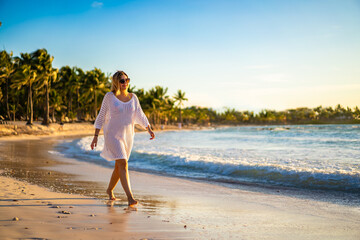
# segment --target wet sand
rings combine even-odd
[[[159,219],[150,218],[149,215],[138,213],[136,208],[129,207],[125,204],[116,203],[112,205],[106,201],[85,197],[80,195],[57,193],[44,188],[11,178],[0,176],[0,239],[102,239],[166,239],[170,238],[177,239],[182,239],[187,238],[188,233],[184,231],[182,226],[171,224],[165,224]]]
[[[108,201],[105,195],[96,198],[92,197],[97,187],[103,191],[102,185],[91,181],[76,180],[76,175],[49,170],[59,164],[58,159],[52,159],[51,155],[47,152],[56,141],[50,138],[40,140],[0,141],[0,164],[1,168],[0,175],[0,239],[122,239],[188,239],[192,234],[181,224],[171,223],[160,218],[140,211],[138,207],[128,207],[126,201]]]
[[[74,238],[81,238],[99,236],[110,236],[118,239],[117,229],[126,234],[123,239],[139,239],[143,238],[172,239],[287,239],[360,239],[360,206],[349,206],[303,198],[299,198],[285,195],[240,189],[233,189],[209,183],[130,171],[131,184],[135,197],[141,202],[134,212],[126,208],[126,199],[120,185],[116,187],[115,194],[118,199],[113,207],[108,207],[104,192],[111,174],[111,169],[83,161],[56,156],[48,153],[59,138],[44,138],[39,140],[4,141],[0,142],[0,165],[3,170],[1,174],[12,178],[2,177],[1,190],[0,227],[1,234],[12,233],[15,238],[35,237],[35,235],[26,235],[25,229],[19,233],[19,224],[26,220],[10,221],[18,214],[22,214],[21,208],[27,208],[27,211],[33,211],[34,216],[47,224],[54,224],[50,230],[43,229],[35,232],[44,237],[54,231],[63,231],[64,238],[69,231],[80,233]],[[30,195],[43,200],[21,200],[22,195],[21,188],[9,187],[6,179],[13,181],[12,177],[46,187],[42,195]],[[49,208],[48,201],[52,204],[62,204],[67,212],[70,205],[76,205],[79,210],[78,214],[73,214],[64,219],[58,218],[57,209]],[[61,196],[63,203],[47,199],[52,198],[53,191],[68,193]],[[76,194],[82,194],[74,198],[92,197],[97,199],[86,199],[97,203],[82,203],[83,199],[68,200]],[[114,220],[105,220],[115,216],[119,224],[116,229],[107,226]],[[11,202],[15,198],[28,203]],[[100,221],[93,224],[94,218]],[[71,223],[64,224],[65,219]],[[99,217],[88,217],[92,214]],[[28,194],[26,199],[30,199]]]

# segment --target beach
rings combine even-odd
[[[3,139],[19,139],[23,138],[27,139],[32,138],[32,139],[47,136],[66,136],[86,134],[89,135],[93,134],[95,130],[93,123],[89,122],[82,122],[60,123],[52,123],[48,126],[41,125],[41,121],[34,121],[32,125],[26,125],[26,121],[8,121],[7,124],[0,124],[0,137]],[[160,131],[175,130],[179,130],[178,126],[172,125],[162,125],[158,126],[153,126],[154,130]],[[199,126],[194,125],[192,126],[183,126],[183,129],[193,130],[203,128]],[[146,131],[138,126],[136,126],[134,131]],[[101,129],[101,134],[103,131]]]
[[[341,1],[253,1],[249,0],[235,1],[71,1],[0,1],[0,105],[0,239],[89,239],[174,240],[178,239],[221,240],[360,240],[360,73],[358,65],[360,58],[359,0]]]
[[[109,239],[148,239],[187,238],[187,233],[182,231],[182,226],[171,224],[165,224],[161,220],[149,219],[147,215],[137,213],[135,208],[130,208],[123,204],[110,205],[103,200],[95,199],[73,194],[66,194],[50,191],[44,188],[11,178],[0,176],[1,190],[1,201],[0,208],[1,218],[0,239],[98,239],[102,238]]]
[[[136,207],[128,207],[125,201],[108,202],[105,197],[101,199],[87,196],[89,192],[80,190],[82,195],[71,193],[77,191],[85,185],[95,185],[95,183],[86,184],[82,181],[76,181],[76,189],[65,189],[60,187],[68,187],[69,182],[64,183],[64,180],[74,175],[51,171],[47,168],[43,168],[44,164],[54,166],[54,160],[48,158],[46,151],[50,145],[50,137],[39,140],[30,140],[18,139],[7,142],[1,141],[1,152],[14,150],[10,155],[2,153],[1,162],[1,174],[0,179],[1,187],[0,212],[1,220],[0,239],[27,239],[31,238],[38,239],[97,239],[101,238],[112,239],[185,239],[189,237],[189,232],[184,231],[184,226],[180,224],[175,224],[139,211]],[[32,151],[31,155],[26,149]]]
[[[35,238],[62,239],[68,238],[79,239],[87,238],[96,239],[101,237],[112,239],[290,239],[358,239],[360,235],[360,207],[356,204],[347,204],[340,194],[332,201],[325,201],[321,194],[315,197],[313,193],[299,193],[284,187],[259,188],[250,184],[234,188],[221,184],[193,179],[135,171],[130,171],[131,185],[135,196],[141,203],[135,208],[127,208],[126,198],[119,184],[115,189],[115,194],[118,200],[111,204],[107,201],[105,191],[113,169],[92,162],[82,161],[50,153],[59,141],[78,139],[89,135],[84,133],[83,135],[59,136],[49,136],[36,139],[4,138],[0,141],[1,163],[1,180],[0,239]],[[72,214],[58,213],[65,210]]]

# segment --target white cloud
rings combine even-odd
[[[96,8],[101,8],[103,6],[103,2],[94,1],[91,5],[91,7]]]

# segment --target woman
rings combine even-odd
[[[95,134],[91,145],[91,149],[97,146],[98,135],[102,126],[104,126],[104,147],[100,155],[102,157],[109,161],[115,161],[115,165],[109,184],[107,191],[110,200],[116,200],[113,190],[120,179],[123,188],[127,196],[129,206],[136,205],[137,203],[132,194],[130,184],[128,172],[128,162],[133,144],[134,134],[134,125],[138,124],[147,129],[151,137],[150,140],[154,139],[155,135],[152,131],[148,120],[141,107],[137,96],[133,93],[128,93],[129,82],[130,80],[125,72],[121,71],[117,71],[112,78],[111,92],[106,93],[103,99],[100,111],[97,117],[94,125],[95,129]]]

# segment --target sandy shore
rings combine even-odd
[[[141,204],[136,209],[128,209],[121,186],[116,186],[115,195],[119,198],[112,207],[107,205],[104,193],[112,170],[106,167],[53,155],[48,152],[59,139],[53,138],[36,140],[0,141],[2,177],[1,176],[0,238],[51,238],[60,239],[72,237],[72,239],[92,238],[135,239],[147,238],[158,239],[303,239],[360,239],[360,206],[349,206],[306,198],[293,197],[279,192],[275,189],[264,192],[248,189],[235,189],[208,183],[131,171],[130,175],[133,192]],[[72,194],[58,193],[4,176],[10,176],[43,186],[53,190],[72,193]],[[57,213],[64,210],[74,213],[69,215]],[[18,217],[20,221],[13,221],[13,217]],[[83,195],[96,197],[96,199],[85,197]],[[62,208],[51,208],[58,205]]]
[[[93,124],[89,122],[75,123],[67,123],[61,124],[57,123],[53,123],[48,126],[41,125],[41,122],[36,121],[35,120],[31,126],[26,125],[26,121],[21,121],[11,122],[11,121],[6,124],[0,124],[0,140],[8,140],[31,139],[37,139],[41,137],[56,136],[88,135],[93,135],[95,130]],[[154,130],[158,131],[179,130],[178,126],[172,125],[164,125],[162,126],[152,126]],[[199,126],[193,125],[195,126],[186,126],[182,127],[182,130],[191,130],[205,128]],[[136,126],[134,131],[145,131],[140,126]],[[102,134],[102,129],[99,133]]]
[[[136,208],[132,208],[128,207],[124,204],[115,204],[113,205],[109,202],[73,194],[66,194],[53,192],[41,187],[7,177],[0,176],[0,216],[1,221],[0,226],[0,239],[114,239],[166,239],[171,238],[178,239],[187,238],[188,233],[183,230],[183,226],[173,224],[165,223],[158,219],[150,218],[150,216],[142,213],[138,213]]]

